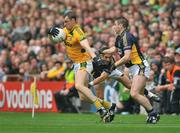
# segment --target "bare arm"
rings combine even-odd
[[[117,48],[114,46],[108,49],[103,51],[103,53],[111,54],[112,53],[117,52]]]
[[[130,59],[131,50],[126,50],[124,56],[119,60],[115,63],[115,67],[121,66],[122,65],[128,62]]]
[[[90,46],[89,45],[88,39],[85,39],[81,41],[80,44],[90,55],[92,58],[96,57],[95,53],[94,52]]]
[[[102,72],[104,73],[100,73],[102,74],[91,82],[90,83],[91,85],[95,85],[98,84],[108,78],[109,74],[105,72]]]
[[[175,89],[174,85],[172,84],[167,84],[165,85],[158,85],[155,89],[156,92],[158,92],[166,90],[170,90],[171,91]]]

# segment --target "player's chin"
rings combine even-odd
[[[69,25],[66,25],[66,29],[69,30],[71,30],[73,27]]]

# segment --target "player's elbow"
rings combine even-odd
[[[114,45],[111,50],[111,53],[117,52],[117,49]]]
[[[130,56],[124,56],[124,60],[125,62],[129,62],[130,60]]]

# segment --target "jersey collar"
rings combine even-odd
[[[78,24],[75,24],[69,32],[71,33],[77,26],[78,28]]]

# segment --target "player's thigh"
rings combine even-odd
[[[117,80],[123,84],[126,88],[130,89],[131,87],[131,82],[127,75],[123,74],[123,72],[119,69],[115,69],[114,72],[113,70],[109,76],[111,78]]]
[[[78,87],[83,86],[87,86],[88,80],[88,74],[86,70],[80,69],[76,72],[75,77],[75,86]]]
[[[90,77],[90,73],[92,72],[93,68],[92,62],[88,61],[89,62],[78,63],[74,63],[75,78],[75,82],[76,86],[78,84],[82,85],[86,85],[87,87]]]
[[[132,82],[131,88],[131,92],[135,92],[142,93],[144,89],[146,83],[146,79],[149,78],[150,68],[149,66],[146,66],[142,64],[138,65],[133,65],[133,66],[128,69],[130,69],[130,73],[131,73],[133,77]]]
[[[146,77],[142,75],[135,75],[133,78],[131,88],[131,94],[132,92],[136,93],[140,93],[140,95],[143,91],[146,84]]]
[[[127,75],[123,75],[115,79],[117,80],[123,84],[126,88],[130,89],[131,87],[132,82],[128,77]]]

